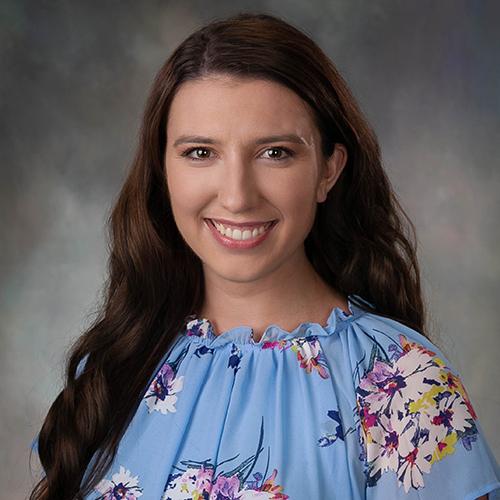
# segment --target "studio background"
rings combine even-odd
[[[403,206],[416,225],[425,298],[429,306],[431,332],[463,379],[493,452],[500,457],[500,436],[497,427],[500,405],[499,381],[500,215],[500,75],[499,1],[361,1],[357,0],[259,1],[133,1],[81,2],[4,0],[0,6],[1,172],[0,195],[1,252],[0,351],[1,457],[0,480],[3,498],[26,498],[33,483],[29,467],[29,450],[50,405],[63,386],[63,361],[68,348],[89,324],[103,284],[107,254],[105,221],[133,157],[144,103],[155,73],[177,44],[206,21],[245,10],[262,11],[281,16],[310,34],[332,59],[342,73],[377,134],[381,146],[384,165]]]

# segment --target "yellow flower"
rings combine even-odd
[[[445,439],[437,443],[437,445],[432,455],[431,464],[443,458],[448,455],[451,455],[455,450],[454,446],[458,439],[457,432],[453,432],[448,434]]]

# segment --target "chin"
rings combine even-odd
[[[220,265],[211,265],[204,262],[204,271],[206,275],[207,270],[209,273],[217,275],[218,277],[227,281],[238,283],[250,283],[259,279],[267,274],[265,269],[261,268],[256,269],[253,265],[253,271],[246,266],[236,263],[232,267],[226,260],[225,265],[221,262]]]

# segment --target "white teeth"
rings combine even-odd
[[[263,225],[257,228],[250,229],[246,229],[242,231],[239,229],[233,229],[226,227],[222,224],[215,221],[213,221],[216,228],[221,234],[229,238],[236,240],[247,240],[255,238],[266,231],[270,224]]]

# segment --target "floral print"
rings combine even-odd
[[[330,410],[326,413],[331,420],[328,421],[322,425],[325,431],[324,435],[318,439],[318,446],[323,447],[330,446],[338,440],[344,441],[346,436],[351,433],[355,431],[355,427],[351,427],[345,431],[341,416],[338,410]]]
[[[177,376],[177,367],[186,355],[188,350],[184,349],[176,360],[172,363],[167,361],[163,364],[151,383],[144,397],[149,412],[156,410],[163,414],[174,413],[177,411],[175,405],[178,398],[177,394],[183,389],[184,376]]]
[[[382,351],[379,344],[373,344],[370,367],[360,380],[356,393],[357,408],[360,416],[361,428],[360,439],[365,450],[366,472],[369,486],[374,486],[384,472],[393,471],[397,474],[399,485],[407,492],[412,488],[416,489],[424,487],[424,474],[429,473],[434,463],[455,452],[455,447],[459,440],[468,451],[478,432],[475,423],[476,415],[463,385],[440,358],[434,352],[415,342],[410,342],[404,335],[399,334],[399,344],[391,343],[390,354]]]
[[[113,474],[112,480],[104,479],[98,483],[95,489],[98,492],[103,494],[95,500],[116,500],[120,499],[135,500],[143,494],[143,489],[139,485],[138,476],[132,476],[130,471],[126,469],[121,465],[118,473]]]
[[[255,499],[278,500],[285,500],[289,498],[283,491],[283,487],[275,483],[278,472],[276,468],[264,481],[265,473],[257,472],[253,473],[253,479],[247,480],[257,462],[259,456],[263,449],[262,445],[264,430],[264,424],[262,419],[259,442],[256,453],[245,460],[228,472],[221,472],[216,475],[217,468],[208,461],[201,462],[191,461],[182,461],[186,467],[183,471],[179,466],[175,468],[181,471],[169,475],[161,500],[199,500],[203,499],[210,500],[251,500]],[[229,462],[234,459],[224,460],[221,465]]]
[[[230,368],[234,370],[234,374],[235,376],[237,372],[240,368],[240,361],[242,357],[242,353],[240,348],[235,344],[233,343],[231,346],[231,352],[228,361],[228,368]]]
[[[209,338],[212,333],[211,329],[211,325],[209,321],[203,318],[203,319],[194,318],[187,322],[186,326],[185,335],[188,336],[197,336],[201,338]]]
[[[327,368],[321,348],[321,345],[317,337],[317,336],[300,337],[291,339],[282,339],[272,342],[264,342],[263,349],[273,349],[277,348],[281,350],[290,349],[296,354],[301,368],[305,369],[306,373],[310,374],[314,371],[317,371],[321,378],[325,379],[329,378],[329,374]]]
[[[297,359],[301,367],[309,374],[316,370],[320,377],[326,379],[330,377],[319,340],[316,335],[308,335],[306,336],[287,339],[280,339],[272,341],[264,341],[259,345],[263,350],[270,349],[277,349],[281,351],[289,349],[296,354]],[[211,324],[207,319],[194,318],[187,322],[185,332],[186,336],[196,336],[202,338],[215,338]],[[239,369],[240,361],[242,357],[242,352],[234,342],[231,346],[231,353],[229,359],[228,366],[234,370],[234,375]],[[213,354],[214,350],[203,345],[195,350],[195,355],[199,357],[205,354]]]
[[[308,337],[290,341],[292,345],[291,349],[297,354],[297,358],[301,366],[308,374],[314,371],[317,371],[321,378],[325,379],[329,378],[329,376],[324,359],[324,356],[321,349],[321,345],[316,337],[306,338]]]

